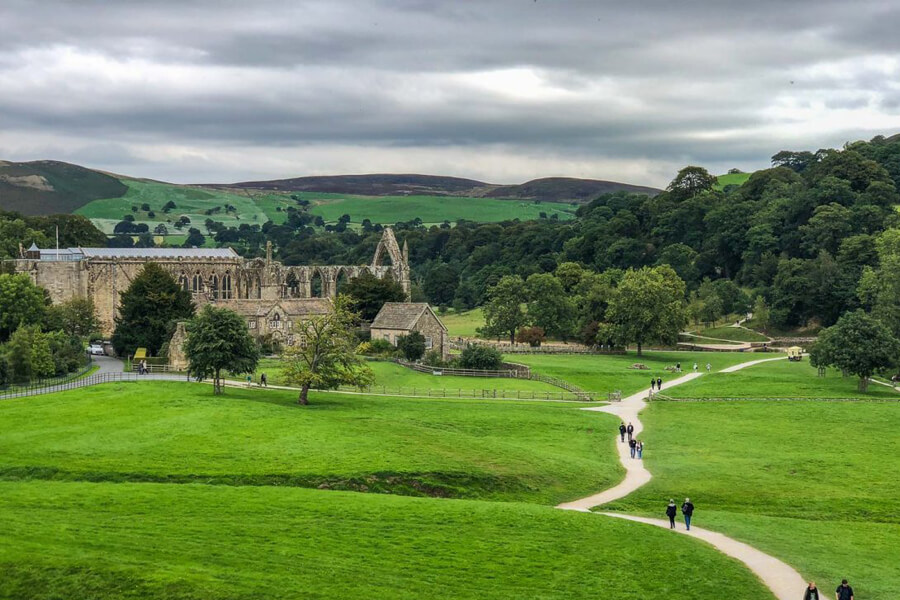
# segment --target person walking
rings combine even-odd
[[[262,372],[260,378],[260,385],[263,387],[267,387],[267,377],[266,373]]]
[[[670,499],[669,503],[666,509],[666,515],[668,516],[670,524],[670,529],[675,529],[675,518],[677,513],[677,509],[675,504],[674,499]]]
[[[621,442],[625,442],[626,427],[624,423],[625,422],[621,422],[619,428]]]
[[[693,372],[696,373],[698,372],[698,364],[695,362],[693,366]]]
[[[653,378],[651,378],[651,389],[650,387],[651,392],[653,392],[655,388],[656,382],[657,381]]]
[[[658,392],[661,391],[662,385],[662,379],[658,377],[657,380],[657,390]]]
[[[636,453],[636,440],[635,440],[631,438],[629,440],[630,453],[630,457],[634,460]]]
[[[629,442],[633,440],[633,436],[634,428],[633,423],[629,422],[627,429],[628,438]]]
[[[644,445],[642,441],[638,440],[636,445],[637,459],[641,460],[642,458],[643,449]]]
[[[709,363],[707,363],[706,368],[707,373],[710,373],[711,369],[711,364]]]
[[[681,371],[681,365],[679,361],[676,365],[676,371],[680,373]]]
[[[809,582],[808,588],[806,588],[803,600],[820,600],[818,590],[816,586],[815,582]]]
[[[837,587],[836,592],[836,600],[854,600],[853,590],[851,586],[849,586],[847,579],[843,579],[840,586]]]
[[[686,530],[690,531],[691,520],[694,509],[694,505],[691,502],[689,498],[685,498],[685,500],[681,507],[681,510],[685,520]]]

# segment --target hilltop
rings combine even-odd
[[[603,194],[621,191],[651,195],[658,194],[661,190],[655,188],[602,180],[559,177],[537,179],[514,185],[503,185],[462,178],[412,174],[363,174],[357,175],[300,177],[280,180],[241,182],[229,185],[233,188],[301,192],[305,191],[376,196],[416,195],[482,197],[539,200],[551,202],[572,202],[585,203]]]
[[[105,198],[117,198],[123,196],[129,188],[115,176],[69,163],[45,160],[19,163],[0,161],[0,209],[15,211],[27,215],[44,215],[58,213],[70,213],[94,200]]]

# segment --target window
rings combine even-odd
[[[222,291],[221,298],[227,300],[232,298],[232,278],[230,274],[226,273],[222,279]]]
[[[269,323],[269,327],[272,329],[281,329],[281,319],[280,315],[276,313],[272,318]]]
[[[433,341],[432,337],[425,337],[425,348],[428,349],[432,349],[433,347]]]
[[[212,299],[219,299],[219,280],[217,275],[213,275],[210,286],[210,295]]]
[[[202,278],[199,272],[193,276],[192,281],[192,286],[191,291],[194,293],[200,293],[202,290]]]
[[[257,324],[256,320],[252,319],[248,321],[248,328],[251,329],[256,329],[257,325]]]
[[[190,291],[190,287],[188,278],[184,272],[182,272],[179,277],[179,281],[178,282],[180,287],[182,287],[186,291]]]

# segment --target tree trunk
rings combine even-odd
[[[860,377],[858,384],[858,391],[863,392],[863,393],[867,392],[869,379],[868,377]]]
[[[510,345],[515,345],[515,329],[512,329],[510,333]]]
[[[299,404],[304,406],[309,404],[308,400],[309,384],[304,384],[301,388],[301,390],[298,401]]]
[[[220,395],[222,392],[222,381],[220,377],[220,370],[217,369],[215,373],[214,384],[214,395]]]
[[[637,356],[640,357],[642,356],[642,344],[639,340],[637,343]]]

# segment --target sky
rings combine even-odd
[[[698,164],[715,173],[763,168],[778,150],[813,150],[900,132],[900,1],[721,0],[573,1],[561,0],[296,0],[1,0],[0,5],[0,160],[56,159],[123,174],[183,183],[224,182],[330,174],[392,172],[463,176],[493,183],[517,183],[540,177],[565,175],[664,187],[682,166]]]

